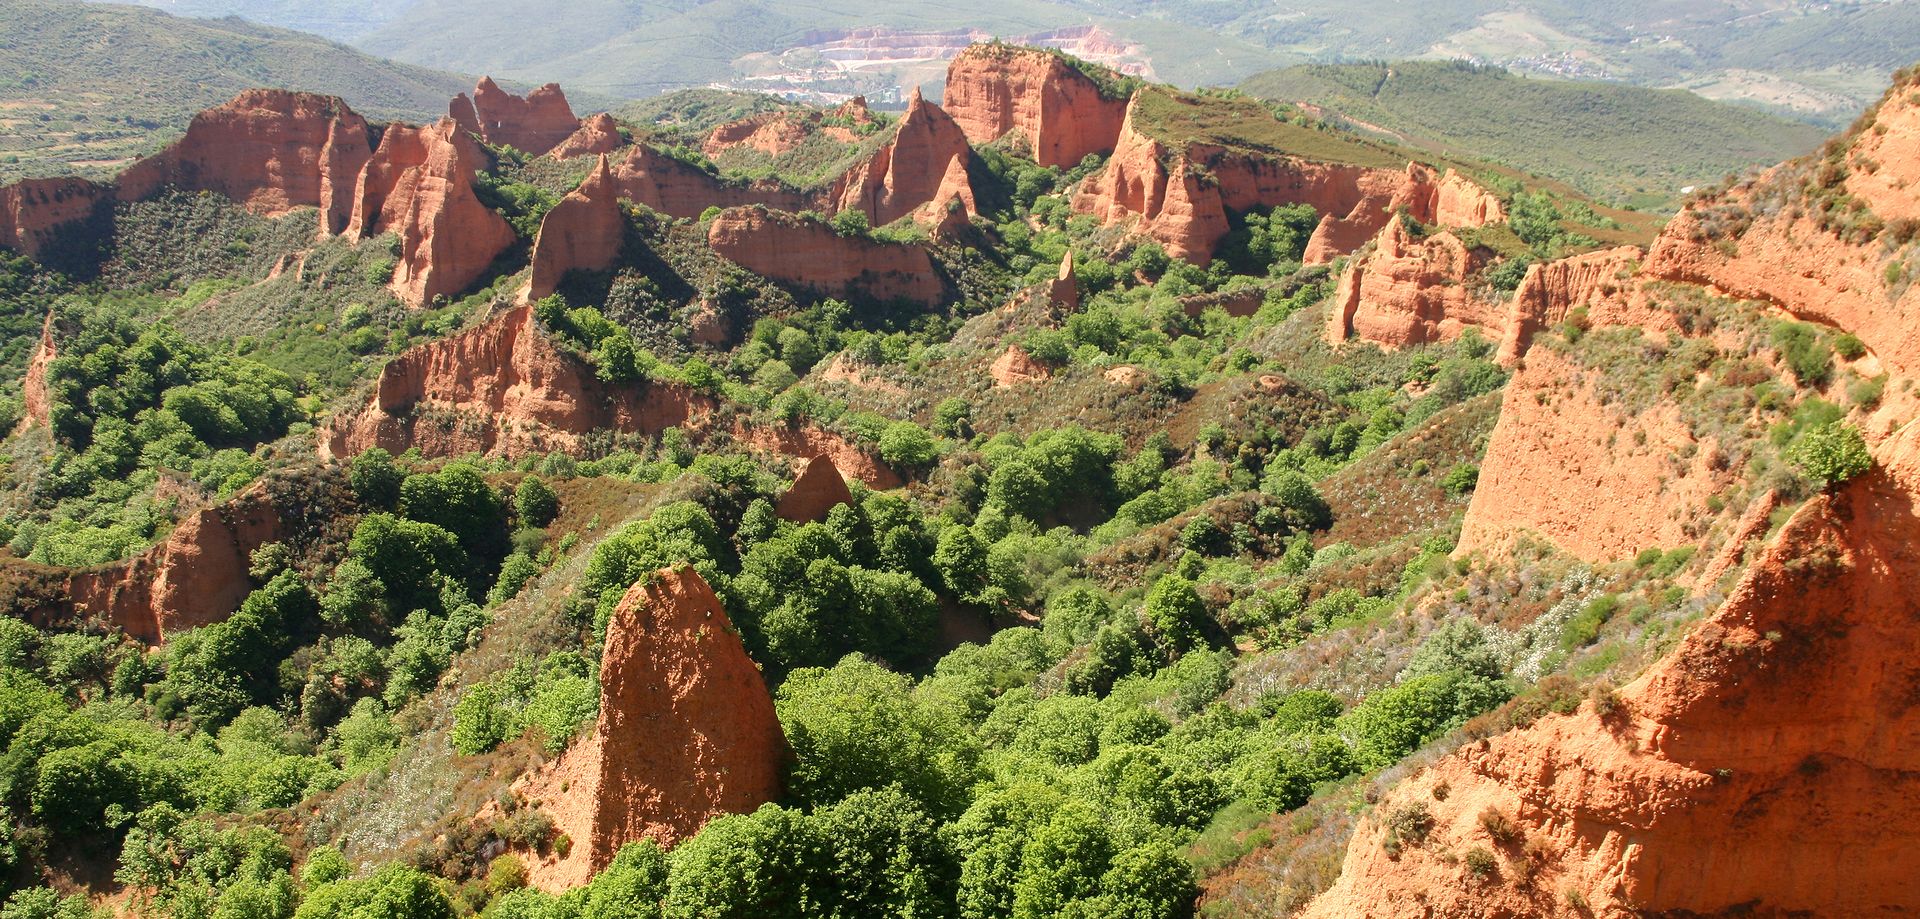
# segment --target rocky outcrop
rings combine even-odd
[[[876,228],[917,212],[930,222],[939,222],[946,212],[934,210],[957,199],[969,217],[978,212],[966,168],[972,155],[966,134],[941,108],[924,100],[917,87],[890,143],[840,177],[829,194],[831,211],[860,210]]]
[[[584,156],[612,153],[626,142],[611,114],[603,112],[592,116],[582,122],[576,131],[547,153],[553,159],[562,160]]]
[[[1920,327],[1910,320],[1920,313],[1920,284],[1902,283],[1888,268],[1891,259],[1906,259],[1920,213],[1920,159],[1912,152],[1920,142],[1920,101],[1912,86],[1896,87],[1865,120],[1840,159],[1845,168],[1817,160],[1789,163],[1722,193],[1691,204],[1664,229],[1648,255],[1645,272],[1654,277],[1707,284],[1734,297],[1766,301],[1799,318],[1844,328],[1858,336],[1888,369],[1906,377],[1920,372]],[[1846,195],[1867,211],[1848,215]]]
[[[713,219],[707,241],[718,254],[776,282],[805,288],[827,296],[906,301],[928,305],[942,301],[946,287],[936,273],[929,253],[921,246],[881,242],[861,237],[841,236],[824,223],[757,207],[731,208]]]
[[[51,401],[47,381],[48,370],[58,354],[57,347],[54,337],[54,316],[50,311],[44,321],[41,335],[34,351],[29,360],[22,384],[23,396],[23,416],[15,430],[21,430],[50,424]]]
[[[1497,198],[1451,172],[1443,176],[1415,162],[1402,171],[1318,162],[1298,157],[1255,153],[1196,142],[1175,150],[1137,127],[1134,115],[1141,96],[1136,94],[1112,156],[1101,172],[1087,179],[1072,202],[1075,212],[1094,215],[1107,224],[1136,221],[1139,230],[1161,243],[1171,255],[1206,264],[1228,232],[1228,213],[1305,203],[1323,215],[1305,250],[1306,264],[1322,264],[1355,250],[1382,230],[1401,209],[1422,223],[1474,227],[1505,219]]]
[[[1498,329],[1502,324],[1502,304],[1478,296],[1468,285],[1469,278],[1484,266],[1484,256],[1468,248],[1459,238],[1444,230],[1424,238],[1415,238],[1403,220],[1393,220],[1377,235],[1374,249],[1352,259],[1341,278],[1328,317],[1328,339],[1337,343],[1353,335],[1389,348],[1453,340],[1469,327]]]
[[[183,137],[161,152],[137,162],[118,177],[119,200],[140,200],[168,187],[220,193],[255,213],[276,217],[299,207],[320,207],[322,229],[332,231],[345,222],[350,201],[340,178],[356,176],[372,154],[366,122],[337,97],[266,89],[245,90],[228,103],[196,114]]]
[[[798,523],[823,521],[834,506],[853,503],[853,497],[844,479],[830,457],[820,454],[807,461],[802,471],[785,493],[780,496],[774,511],[780,518]]]
[[[618,260],[624,239],[626,220],[617,198],[618,190],[613,180],[607,158],[604,154],[599,157],[596,167],[577,189],[569,193],[544,216],[532,250],[530,279],[524,299],[537,300],[552,294],[569,271],[601,271],[611,268]]]
[[[1501,331],[1498,359],[1504,366],[1512,366],[1527,352],[1536,333],[1561,323],[1576,309],[1587,309],[1594,321],[1605,324],[1638,324],[1653,329],[1665,324],[1636,305],[1640,298],[1634,271],[1644,252],[1637,247],[1625,246],[1531,265],[1513,296]]]
[[[1909,586],[1920,573],[1920,446],[1911,425],[1877,451],[1882,466],[1799,509],[1755,561],[1722,606],[1636,681],[1568,715],[1547,715],[1525,729],[1473,743],[1399,784],[1355,831],[1339,880],[1303,914],[1311,919],[1581,915],[1619,919],[1643,915],[1882,916],[1920,912],[1920,775],[1911,767],[1920,750],[1920,708],[1911,703],[1920,677],[1920,606]],[[1390,854],[1383,845],[1383,816],[1412,806],[1426,810],[1433,824],[1425,839]],[[1461,856],[1475,847],[1494,855],[1491,869],[1476,877]]]
[[[948,70],[942,106],[972,143],[985,145],[1015,134],[1014,143],[1022,146],[1039,165],[1071,168],[1091,153],[1103,155],[1113,152],[1126,116],[1127,100],[1107,97],[1095,81],[1069,64],[1062,55],[1040,49],[981,44],[971,46],[954,58]]]
[[[252,486],[224,503],[189,513],[162,542],[128,561],[74,572],[67,577],[66,597],[73,617],[112,624],[139,641],[158,645],[172,633],[223,620],[241,605],[254,586],[248,575],[252,550],[283,537],[283,514],[260,485]]]
[[[522,97],[506,92],[489,77],[483,77],[476,86],[470,101],[464,95],[456,96],[450,105],[450,115],[463,130],[477,134],[489,145],[513,147],[531,155],[545,154],[564,142],[581,127],[558,84],[548,83]]]
[[[820,458],[828,458],[842,476],[858,480],[871,489],[882,490],[897,488],[905,484],[899,474],[874,456],[841,436],[813,425],[796,423],[758,426],[738,422],[733,432],[736,439],[758,449],[795,459],[810,461]]]
[[[1024,348],[1017,344],[1009,344],[1004,352],[991,364],[990,371],[996,388],[1012,388],[1023,384],[1042,382],[1050,378],[1050,371],[1032,358]]]
[[[505,219],[478,199],[473,187],[474,175],[485,161],[485,151],[449,118],[431,127],[391,125],[384,132],[379,149],[362,170],[354,192],[352,214],[344,233],[354,239],[392,233],[398,237],[401,250],[390,287],[402,302],[418,307],[431,303],[437,297],[455,295],[477,282],[496,257],[515,242],[515,234]]]
[[[37,259],[50,249],[59,246],[65,232],[101,217],[110,209],[113,199],[113,188],[77,178],[25,179],[0,188],[0,245]]]
[[[530,861],[530,879],[539,887],[555,891],[578,887],[607,866],[623,844],[649,838],[668,847],[691,836],[716,816],[748,812],[779,797],[788,747],[766,685],[716,595],[695,570],[687,567],[659,570],[630,587],[609,620],[600,671],[601,693],[598,718],[591,734],[577,741],[562,757],[516,783],[516,790],[529,805],[546,813],[573,844]]]
[[[709,156],[718,156],[731,149],[744,146],[772,156],[779,156],[798,148],[809,137],[811,124],[819,122],[818,112],[802,113],[776,111],[765,112],[723,124],[713,129],[702,142],[702,151]]]
[[[726,208],[757,205],[794,212],[811,209],[816,202],[800,192],[771,179],[742,183],[727,180],[664,154],[643,143],[637,144],[616,169],[615,178],[624,197],[661,213],[680,218],[698,218],[709,206]]]
[[[1737,478],[1712,441],[1696,441],[1677,408],[1664,402],[1637,411],[1602,397],[1594,382],[1567,358],[1548,348],[1533,348],[1505,389],[1499,419],[1491,435],[1459,542],[1459,552],[1504,553],[1524,537],[1537,536],[1580,558],[1598,561],[1628,558],[1645,548],[1696,544],[1708,499],[1732,486]]]
[[[531,307],[523,306],[503,312],[485,323],[445,339],[414,347],[388,363],[379,376],[374,399],[359,411],[335,418],[320,443],[322,456],[347,457],[376,445],[397,453],[413,447],[432,457],[474,452],[511,456],[577,449],[584,435],[596,430],[656,434],[668,427],[695,427],[717,407],[711,398],[678,386],[654,382],[633,386],[616,386],[600,382],[589,365],[559,351],[537,327]]]
[[[1072,250],[1069,249],[1064,255],[1058,272],[1055,278],[1047,284],[1046,293],[1048,303],[1056,310],[1064,313],[1076,311],[1080,307],[1081,300]]]

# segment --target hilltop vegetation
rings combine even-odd
[[[1500,69],[1455,62],[1406,61],[1389,64],[1306,65],[1253,76],[1240,89],[1263,99],[1320,107],[1326,117],[1393,136],[1407,143],[1505,163],[1519,169],[1563,180],[1591,194],[1644,205],[1671,204],[1685,185],[1707,185],[1748,166],[1790,158],[1811,150],[1825,135],[1820,129],[1746,108],[1717,103],[1682,90],[1657,91],[1621,84],[1529,78]]]
[[[447,99],[472,85],[466,78],[385,61],[312,36],[231,20],[211,21],[177,17],[146,9],[66,0],[17,0],[0,8],[0,148],[0,184],[25,176],[76,174],[107,176],[185,126],[192,115],[250,87],[288,87],[341,96],[370,117],[422,120],[444,115]]]

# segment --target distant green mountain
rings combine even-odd
[[[1819,128],[1746,107],[1712,101],[1685,90],[1654,90],[1622,84],[1520,76],[1501,69],[1456,62],[1412,61],[1388,64],[1306,65],[1256,75],[1241,84],[1244,91],[1264,99],[1315,106],[1327,116],[1416,145],[1495,161],[1567,182],[1593,194],[1643,206],[1671,203],[1683,186],[1710,183],[1731,171],[1780,161],[1812,150],[1825,136]]]
[[[450,96],[473,85],[470,78],[389,62],[313,36],[239,21],[180,18],[142,7],[82,3],[75,0],[8,0],[0,5],[0,181],[45,174],[107,174],[184,127],[196,111],[226,101],[242,89],[261,86],[290,88],[339,95],[369,117],[419,119],[441,115]]]

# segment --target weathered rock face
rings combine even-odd
[[[79,178],[24,179],[0,188],[0,244],[33,258],[39,258],[45,250],[58,243],[62,230],[94,219],[112,205],[113,189]]]
[[[1176,152],[1135,127],[1132,115],[1135,99],[1112,156],[1101,172],[1085,181],[1073,202],[1075,212],[1094,215],[1109,224],[1138,220],[1140,230],[1161,243],[1171,255],[1205,264],[1228,232],[1228,212],[1304,203],[1313,206],[1323,217],[1309,241],[1304,258],[1306,264],[1323,264],[1358,248],[1385,228],[1401,208],[1423,223],[1474,227],[1505,219],[1497,199],[1457,175],[1442,176],[1417,163],[1399,171],[1315,162],[1293,157],[1256,155],[1198,143]]]
[[[775,511],[780,518],[799,523],[823,521],[834,506],[842,504],[853,504],[853,498],[842,475],[829,456],[819,455],[809,460],[788,490],[779,499]]]
[[[1842,236],[1841,232],[1821,226],[1814,203],[1801,198],[1807,184],[1817,184],[1826,170],[1816,162],[1790,163],[1714,198],[1694,203],[1668,224],[1649,253],[1645,272],[1654,277],[1713,285],[1731,296],[1768,301],[1795,316],[1843,328],[1858,335],[1887,368],[1901,375],[1920,373],[1920,329],[1910,319],[1920,313],[1920,283],[1889,283],[1888,260],[1907,255],[1895,234]],[[1894,87],[1846,151],[1847,168],[1833,191],[1852,195],[1885,222],[1920,220],[1920,159],[1913,152],[1920,143],[1920,103],[1912,86]]]
[[[906,300],[922,304],[938,303],[946,292],[926,249],[913,245],[883,243],[864,238],[842,237],[825,224],[757,207],[729,209],[712,220],[707,240],[716,252],[755,273],[779,282],[809,288],[829,296],[856,296],[880,300]]]
[[[742,184],[723,180],[698,168],[663,154],[645,144],[637,144],[616,169],[615,177],[622,195],[637,203],[673,217],[697,218],[709,207],[737,207],[757,204],[776,209],[797,212],[812,208],[815,203],[807,196],[771,179]]]
[[[536,300],[551,295],[569,271],[601,271],[612,267],[618,259],[624,239],[626,220],[617,199],[618,189],[613,181],[607,157],[603,154],[599,158],[596,168],[578,188],[568,194],[544,216],[532,250],[530,279],[525,299]]]
[[[1531,265],[1513,297],[1503,326],[1498,358],[1503,365],[1512,366],[1526,353],[1536,333],[1561,322],[1575,309],[1586,308],[1598,322],[1610,324],[1638,324],[1655,329],[1663,324],[1636,306],[1637,292],[1635,269],[1644,252],[1637,247],[1627,246]]]
[[[1047,286],[1047,300],[1050,305],[1063,312],[1072,312],[1079,308],[1081,301],[1072,251],[1069,249],[1064,255],[1057,275]]]
[[[183,137],[162,152],[131,165],[117,180],[120,200],[139,200],[170,186],[186,190],[218,192],[256,213],[276,216],[305,205],[322,208],[322,229],[334,229],[346,219],[340,177],[354,177],[372,154],[365,121],[337,97],[256,88],[242,92],[229,103],[197,114]]]
[[[1376,238],[1376,249],[1351,261],[1342,275],[1328,319],[1328,339],[1337,342],[1354,335],[1390,348],[1453,340],[1470,326],[1499,329],[1503,304],[1478,297],[1467,285],[1469,277],[1483,266],[1483,260],[1452,234],[1444,231],[1416,240],[1400,220],[1392,220]]]
[[[1426,842],[1388,857],[1377,817],[1361,822],[1338,881],[1306,910],[1307,917],[1464,917],[1568,915],[1573,894],[1586,903],[1579,915],[1884,916],[1919,912],[1920,776],[1911,767],[1920,750],[1920,708],[1912,705],[1912,687],[1920,683],[1920,605],[1910,587],[1920,570],[1920,451],[1910,428],[1877,451],[1884,465],[1833,494],[1816,497],[1797,511],[1716,613],[1695,627],[1680,647],[1622,690],[1612,711],[1551,715],[1522,730],[1474,743],[1404,782],[1373,813],[1382,815],[1414,801],[1428,808],[1436,822]],[[1476,880],[1455,858],[1474,845],[1506,856],[1492,875]],[[1516,822],[1523,839],[1505,843],[1489,838],[1480,816],[1491,809]],[[1528,859],[1522,846],[1534,852],[1524,882],[1515,867]]]
[[[1106,98],[1092,79],[1067,64],[1060,56],[1043,50],[981,44],[971,46],[954,58],[948,69],[943,106],[973,144],[989,144],[1017,131],[1036,163],[1070,169],[1090,154],[1110,154],[1118,141],[1127,110],[1126,100]]]
[[[353,198],[352,216],[344,232],[352,238],[364,238],[390,232],[398,236],[402,251],[390,286],[401,301],[420,307],[437,297],[456,295],[477,281],[501,252],[514,243],[515,234],[506,220],[479,200],[473,189],[473,180],[486,154],[467,133],[459,130],[451,118],[429,127],[394,125],[387,127],[378,151],[361,172]]]
[[[414,446],[433,457],[475,452],[511,456],[576,448],[582,436],[596,428],[653,434],[668,428],[696,426],[716,408],[712,398],[658,382],[635,386],[614,386],[600,382],[589,367],[559,351],[536,326],[531,307],[520,306],[457,335],[410,349],[383,368],[373,402],[358,412],[336,418],[321,441],[322,456],[347,457],[376,445],[397,453]]]
[[[977,212],[973,192],[965,171],[972,154],[966,134],[942,109],[924,100],[917,88],[891,142],[876,152],[873,158],[853,168],[839,178],[829,196],[832,211],[859,210],[865,213],[873,226],[881,226],[934,205],[959,200],[969,216]],[[927,218],[936,222],[945,212]]]
[[[1005,351],[995,360],[990,369],[996,388],[1010,388],[1024,384],[1044,381],[1050,378],[1050,373],[1046,367],[1033,360],[1026,350],[1017,344],[1009,344]]]
[[[464,130],[479,134],[487,144],[511,146],[531,155],[545,154],[565,141],[581,127],[558,84],[548,83],[522,97],[506,92],[489,77],[483,77],[476,86],[470,102],[463,96],[456,96],[450,106],[450,115]]]
[[[904,484],[898,473],[872,455],[839,435],[810,424],[750,426],[738,421],[732,434],[739,440],[755,448],[793,458],[811,461],[820,458],[828,459],[842,476],[857,479],[870,488],[878,490],[897,488]]]
[[[222,620],[238,608],[254,587],[248,575],[251,551],[282,536],[282,513],[257,484],[226,502],[187,515],[164,541],[126,562],[73,572],[68,578],[66,595],[76,617],[104,620],[141,641],[157,645],[172,633]]]
[[[691,567],[660,570],[629,588],[609,622],[602,660],[600,713],[592,734],[576,742],[563,757],[518,784],[528,803],[545,811],[574,843],[566,856],[550,855],[530,865],[533,883],[550,891],[577,887],[608,865],[623,844],[647,838],[669,847],[689,837],[716,816],[748,812],[780,796],[787,744],[765,683],[713,591]]]
[[[47,384],[48,369],[58,355],[53,326],[54,316],[50,311],[44,322],[39,342],[29,360],[23,383],[23,416],[16,430],[49,425],[51,402]]]
[[[583,156],[612,153],[625,143],[617,124],[610,114],[604,112],[592,116],[582,122],[577,130],[548,153],[551,158],[562,160]]]
[[[1503,553],[1529,533],[1586,560],[1611,560],[1630,557],[1642,549],[1697,543],[1700,533],[1690,532],[1708,498],[1733,485],[1737,472],[1717,462],[1720,452],[1712,441],[1696,441],[1676,407],[1666,403],[1633,413],[1617,402],[1609,404],[1569,360],[1548,348],[1534,348],[1508,384],[1461,534],[1459,552]]]

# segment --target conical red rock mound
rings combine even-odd
[[[833,507],[840,504],[853,504],[853,498],[840,471],[830,458],[821,454],[811,459],[786,493],[782,495],[776,508],[776,514],[783,519],[800,523],[824,520]]]
[[[609,622],[602,660],[600,709],[596,727],[559,760],[522,782],[527,802],[544,810],[573,843],[564,857],[555,852],[533,866],[533,880],[545,889],[579,886],[606,866],[622,845],[648,837],[668,847],[691,836],[712,819],[723,814],[749,812],[781,794],[781,769],[789,750],[766,685],[710,586],[691,567],[660,570],[628,589]]]

